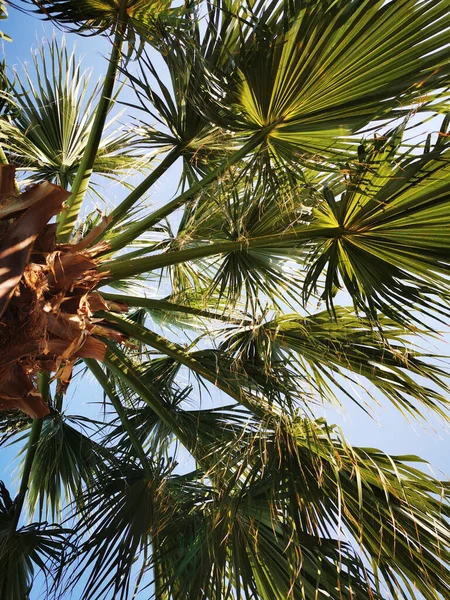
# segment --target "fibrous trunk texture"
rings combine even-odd
[[[86,238],[77,244],[56,245],[56,224],[48,222],[63,209],[63,204],[70,192],[50,183],[38,184],[21,193],[16,193],[14,185],[15,168],[9,165],[0,165],[0,410],[21,410],[33,418],[40,418],[51,412],[37,390],[36,381],[38,371],[53,371],[63,392],[70,381],[73,365],[78,358],[92,358],[103,361],[106,346],[99,337],[107,337],[122,341],[123,336],[106,325],[102,320],[93,318],[96,310],[107,310],[111,307],[94,289],[102,277],[97,271],[95,258],[102,249],[98,246],[87,248],[90,240]],[[126,308],[114,306],[115,310]]]

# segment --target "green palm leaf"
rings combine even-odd
[[[125,7],[124,11],[127,16],[128,36],[132,40],[136,32],[148,35],[155,26],[155,22],[161,14],[166,14],[170,10],[171,0],[50,0],[20,0],[14,4],[20,8],[21,4],[30,7],[26,9],[44,16],[44,18],[57,22],[70,31],[102,33],[114,28],[118,21],[122,17],[121,8]]]
[[[28,597],[32,586],[36,567],[43,573],[49,584],[52,578],[52,567],[58,569],[60,564],[64,559],[64,553],[67,547],[67,535],[71,532],[57,525],[50,526],[45,523],[35,523],[15,529],[11,526],[14,514],[15,505],[3,483],[0,481],[0,587],[1,597],[7,600],[22,600]]]
[[[27,500],[30,514],[33,514],[38,505],[40,517],[49,515],[55,520],[62,510],[62,506],[79,500],[84,486],[91,484],[107,459],[108,451],[92,439],[94,433],[93,426],[100,426],[90,420],[80,417],[64,417],[56,413],[45,419],[36,449],[36,453],[32,465]]]
[[[319,283],[321,274],[326,270],[324,298],[332,305],[335,286],[344,285],[351,295],[356,307],[376,319],[379,311],[407,326],[415,319],[414,309],[420,309],[424,314],[447,315],[448,287],[448,238],[445,229],[448,222],[450,181],[448,161],[449,157],[446,139],[446,118],[442,132],[433,149],[426,148],[423,156],[407,157],[399,166],[392,154],[391,140],[377,140],[367,148],[365,160],[347,182],[346,191],[335,199],[332,190],[325,190],[320,206],[313,213],[312,228],[323,228],[324,233],[334,227],[335,235],[326,234],[311,245],[310,264],[305,283],[305,297]]]
[[[380,390],[401,411],[416,417],[422,416],[421,406],[434,410],[443,417],[447,419],[447,394],[446,371],[426,361],[427,356],[414,349],[406,338],[408,330],[397,326],[387,318],[380,319],[379,324],[384,334],[372,329],[370,321],[356,317],[351,309],[335,307],[333,316],[327,311],[304,317],[297,315],[286,315],[251,326],[229,329],[225,333],[226,339],[219,348],[225,352],[229,352],[238,360],[270,373],[278,365],[288,364],[326,400],[334,397],[333,386],[353,401],[358,403],[353,384],[363,386],[364,379]],[[428,385],[420,385],[421,379]]]
[[[69,54],[63,41],[61,45],[54,39],[33,55],[34,74],[25,69],[25,79],[17,77],[12,84],[12,91],[17,107],[10,119],[0,122],[0,141],[7,152],[9,159],[26,171],[31,181],[38,182],[46,179],[66,188],[72,184],[86,147],[93,124],[95,111],[93,107],[99,88],[96,84],[90,92],[90,75],[83,71],[73,52]],[[143,167],[134,134],[126,131],[118,131],[104,137],[100,144],[93,168],[95,173],[119,180],[129,173],[130,168]]]
[[[300,540],[289,538],[289,531],[280,524],[273,523],[266,505],[258,495],[258,488],[238,491],[234,494],[226,488],[221,492],[206,488],[196,490],[192,485],[192,490],[186,490],[192,497],[197,490],[197,496],[181,505],[159,537],[157,560],[161,556],[161,565],[158,569],[161,590],[170,592],[170,597],[178,600],[199,598],[260,598],[265,600],[302,597],[311,598],[321,596],[336,599],[349,596],[358,599],[367,598],[367,577],[362,566],[344,543],[339,550],[336,540],[321,540],[303,533]],[[340,562],[342,571],[336,578],[335,562]]]
[[[150,536],[156,535],[173,511],[167,492],[165,478],[171,469],[165,470],[162,465],[155,465],[151,478],[138,468],[130,465],[111,468],[99,477],[95,486],[87,491],[82,503],[89,507],[89,511],[81,513],[77,533],[80,538],[86,537],[75,557],[80,561],[71,584],[76,583],[84,574],[88,566],[90,572],[84,587],[82,598],[92,600],[108,597],[112,593],[114,597],[123,600],[129,597],[131,570],[139,552],[150,552]]]
[[[219,103],[224,114],[222,123],[242,129],[257,130],[268,127],[267,150],[290,164],[293,160],[303,162],[312,160],[316,169],[321,156],[336,161],[346,148],[346,138],[374,119],[387,119],[400,116],[412,103],[420,103],[425,93],[445,86],[445,79],[448,67],[448,32],[446,28],[449,10],[446,2],[418,2],[414,0],[386,3],[379,0],[356,0],[351,2],[305,2],[285,3],[284,18],[255,24],[252,37],[242,40],[238,52],[229,58],[235,65],[235,88],[231,90],[224,86],[225,100]]]
[[[313,422],[297,418],[284,424],[279,421],[273,424],[274,434],[268,437],[263,453],[258,448],[258,456],[265,456],[276,468],[278,475],[275,481],[272,477],[274,470],[264,461],[260,466],[267,475],[265,480],[277,501],[283,504],[286,497],[297,497],[298,501],[288,505],[295,511],[290,513],[300,531],[305,529],[313,535],[319,535],[343,527],[348,528],[355,541],[370,560],[371,567],[379,578],[376,589],[382,589],[384,581],[393,596],[404,599],[428,598],[435,599],[448,596],[450,583],[445,565],[449,549],[448,512],[448,482],[436,480],[409,464],[422,461],[414,456],[392,457],[370,448],[352,448],[322,422]]]

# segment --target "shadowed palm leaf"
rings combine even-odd
[[[47,577],[51,578],[52,570],[58,570],[60,562],[64,560],[64,554],[67,544],[66,539],[69,531],[57,525],[49,526],[45,523],[33,523],[17,529],[12,526],[15,505],[3,483],[0,482],[0,585],[1,597],[7,600],[26,599],[32,587],[36,566]]]
[[[267,322],[240,328],[234,333],[232,328],[226,331],[226,340],[219,348],[226,352],[231,352],[237,361],[242,361],[246,364],[253,364],[256,369],[269,372],[279,364],[288,364],[325,399],[334,398],[333,386],[353,400],[358,402],[353,384],[362,384],[360,377],[364,378],[384,393],[398,409],[416,416],[420,416],[420,410],[415,403],[418,399],[423,405],[433,409],[445,417],[447,405],[447,372],[432,364],[427,364],[426,359],[406,341],[407,329],[400,328],[386,318],[379,321],[384,337],[378,331],[371,329],[369,321],[355,317],[351,309],[336,307],[333,317],[326,311],[306,317],[298,315],[286,315]],[[431,387],[421,386],[416,380],[421,377],[429,381]],[[443,393],[433,390],[435,385],[441,388]]]
[[[78,502],[82,492],[83,486],[92,484],[97,472],[102,469],[102,464],[106,459],[108,451],[91,439],[95,430],[89,420],[79,417],[65,418],[60,415],[55,414],[45,420],[40,437],[32,467],[28,498],[29,510],[32,515],[38,505],[40,517],[51,515],[52,519],[56,519],[61,512],[63,506],[73,501]],[[80,426],[86,430],[80,431]]]
[[[440,600],[450,597],[449,483],[425,474],[426,466],[415,455],[389,456],[378,450],[349,446],[340,431],[315,415],[317,404],[355,402],[370,411],[381,394],[402,412],[420,418],[430,411],[448,420],[448,368],[430,348],[431,315],[444,323],[450,312],[448,116],[436,134],[415,142],[412,111],[447,111],[450,46],[450,13],[448,0],[248,1],[186,2],[180,11],[168,2],[101,0],[38,0],[19,3],[75,32],[114,34],[107,74],[96,107],[76,59],[54,43],[24,83],[13,82],[10,113],[3,111],[1,161],[14,160],[37,181],[52,180],[71,191],[44,182],[20,194],[15,185],[13,165],[0,167],[0,398],[0,442],[23,443],[19,491],[14,501],[0,485],[0,595],[8,600],[25,600],[38,566],[59,598],[76,595],[84,600],[155,598],[159,600],[389,600]],[[104,136],[107,115],[120,93],[113,90],[119,70],[129,74],[139,110],[139,132],[159,160],[108,216],[90,215],[74,229],[92,172],[117,178],[141,165],[133,133]],[[65,417],[73,385],[88,373],[98,385],[101,416],[93,419],[90,394],[79,387],[75,399],[78,417]],[[27,524],[25,509],[66,522],[71,531],[41,523]],[[140,35],[142,46],[124,66],[122,47]],[[167,178],[174,179],[174,197],[168,201],[161,192]],[[152,212],[145,207],[148,189],[159,204]],[[387,121],[407,117],[389,132]],[[313,306],[325,299],[326,311]]]

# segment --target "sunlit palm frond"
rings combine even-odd
[[[421,317],[415,317],[415,311],[443,318],[448,314],[449,289],[448,284],[448,237],[445,229],[448,223],[450,206],[449,197],[450,184],[449,155],[446,130],[447,119],[434,147],[428,147],[422,156],[408,156],[399,164],[391,154],[390,139],[376,139],[368,147],[360,167],[349,177],[345,192],[335,197],[332,190],[325,190],[321,204],[313,213],[311,228],[321,228],[325,231],[335,230],[311,244],[310,263],[305,283],[305,297],[316,287],[323,272],[326,272],[324,296],[331,307],[336,287],[343,285],[350,294],[357,309],[376,319],[380,312],[408,326],[414,320],[421,322]]]
[[[74,53],[68,53],[64,41],[60,45],[55,38],[38,49],[33,58],[34,73],[26,69],[24,78],[17,76],[13,83],[11,93],[17,106],[9,120],[0,122],[0,142],[5,149],[11,161],[29,174],[29,180],[38,182],[45,180],[54,182],[66,188],[72,184],[87,145],[94,118],[94,102],[99,90],[99,85],[90,86],[90,74],[82,71]],[[108,176],[118,180],[123,178],[131,168],[139,167],[140,161],[134,133],[125,131],[118,131],[103,138],[93,168],[95,173]]]
[[[218,73],[215,81],[219,87],[223,85],[223,101],[218,99],[223,115],[220,122],[232,127],[255,130],[270,127],[266,149],[289,164],[293,161],[314,163],[316,169],[324,157],[332,161],[339,161],[350,135],[374,119],[389,119],[408,111],[411,105],[422,101],[425,95],[445,86],[448,48],[447,7],[445,2],[429,2],[419,3],[415,0],[385,3],[375,0],[356,0],[351,2],[305,2],[284,3],[284,17],[267,22],[255,20],[251,35],[241,41],[229,58],[230,72],[234,69],[234,78],[228,76],[225,84]]]
[[[146,296],[135,296],[103,292],[102,296],[108,301],[119,302],[132,306],[145,308],[152,319],[162,326],[170,326],[183,323],[183,319],[187,320],[187,327],[192,320],[214,322],[239,323],[243,324],[249,321],[249,315],[238,308],[230,313],[227,307],[217,299],[197,294],[191,289],[185,289],[180,292],[160,299],[150,298]]]
[[[408,331],[385,318],[379,320],[383,335],[371,325],[370,321],[356,317],[352,309],[335,307],[333,315],[325,311],[308,316],[286,315],[245,327],[230,328],[224,332],[226,339],[219,348],[225,352],[229,352],[239,361],[244,361],[269,373],[280,364],[289,364],[294,372],[326,400],[330,400],[341,394],[360,404],[361,400],[357,392],[360,385],[365,396],[364,381],[369,382],[373,388],[378,388],[400,411],[417,417],[422,416],[422,408],[431,409],[447,419],[447,412],[448,374],[445,369],[429,363],[426,357],[406,339]]]
[[[128,320],[110,315],[111,320],[119,330],[152,349],[169,357],[174,365],[172,368],[177,370],[182,366],[188,369],[203,382],[208,382],[237,401],[252,412],[258,415],[270,414],[272,403],[290,407],[295,401],[302,380],[295,371],[284,364],[277,365],[272,373],[264,371],[250,362],[239,365],[231,354],[223,353],[214,349],[208,349],[189,352],[182,345],[172,342],[142,325],[134,324]],[[142,394],[143,398],[150,406],[174,432],[180,429],[180,424],[176,422],[176,416],[171,413],[162,398],[158,398],[155,389],[145,392],[144,382],[135,381],[135,391]],[[130,383],[136,374],[131,374],[128,361],[118,358],[122,353],[111,346],[111,357],[106,360],[114,362],[110,365],[116,376]],[[184,445],[189,437],[182,434]],[[166,369],[172,363],[166,363]]]
[[[304,258],[304,251],[297,241],[296,231],[309,214],[317,196],[314,185],[308,185],[280,172],[275,179],[245,168],[229,172],[219,182],[211,184],[199,193],[192,205],[186,208],[175,237],[165,247],[165,253],[155,257],[156,263],[172,256],[177,260],[167,262],[174,292],[193,287],[199,295],[210,296],[231,307],[241,301],[254,310],[262,297],[273,303],[297,302],[303,285],[299,265]],[[143,265],[143,272],[151,270],[152,258],[128,261],[125,255],[101,267],[106,270],[110,267],[114,275]],[[209,260],[196,263],[190,260],[202,246],[205,250],[205,257],[211,254]],[[222,243],[228,243],[238,251],[224,253]],[[261,240],[261,247],[252,248],[253,239]]]
[[[277,599],[326,597],[335,600],[344,596],[359,599],[367,598],[369,578],[362,565],[346,544],[303,534],[297,537],[282,524],[273,522],[269,506],[258,497],[258,488],[232,491],[226,488],[220,491],[203,486],[196,489],[192,484],[185,492],[180,506],[159,537],[154,569],[157,574],[159,589],[175,600],[201,598],[259,598],[263,600]],[[340,565],[340,573],[336,571],[336,562]],[[380,598],[375,592],[373,598]]]
[[[17,109],[11,93],[11,83],[8,77],[6,67],[6,61],[2,60],[4,61],[0,61],[0,115],[2,118],[9,114],[13,113]]]
[[[147,37],[154,35],[159,18],[163,17],[167,20],[171,15],[171,0],[20,0],[15,0],[12,4],[18,8],[42,15],[44,19],[52,20],[60,25],[66,30],[81,33],[106,33],[114,29],[118,22],[124,21],[127,26],[126,37],[134,43],[136,33]]]
[[[126,74],[139,100],[139,108],[147,114],[145,119],[142,119],[142,136],[150,147],[178,147],[185,163],[185,168],[199,169],[200,173],[206,171],[219,160],[223,160],[224,154],[238,148],[226,131],[216,128],[213,123],[197,111],[192,99],[195,93],[199,75],[198,70],[202,68],[202,64],[193,64],[185,57],[183,46],[172,40],[163,55],[167,68],[167,75],[163,77],[161,73],[161,66],[155,67],[148,53],[142,55],[139,64],[139,75],[127,70]],[[147,126],[148,116],[152,117],[153,123]],[[170,84],[166,79],[170,78]]]

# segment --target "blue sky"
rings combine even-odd
[[[365,414],[353,403],[345,400],[345,408],[332,413],[329,409],[322,411],[329,421],[339,424],[342,428],[348,441],[355,446],[377,447],[391,454],[417,454],[430,462],[434,469],[434,473],[450,473],[450,448],[448,430],[433,417],[426,423],[408,421],[380,399],[381,406],[373,408],[377,418],[371,418]],[[2,23],[2,29],[14,39],[12,43],[3,43],[8,66],[17,66],[20,72],[20,64],[29,60],[32,48],[45,37],[51,36],[55,30],[52,25],[10,9],[8,20]],[[104,57],[109,52],[109,44],[104,40],[96,38],[82,37],[71,34],[66,36],[69,50],[75,42],[80,56],[84,56],[84,67],[93,67],[95,79],[106,71],[106,62]],[[68,395],[68,414],[92,414],[94,409],[91,404],[101,401],[101,394],[89,378],[70,388]],[[13,477],[11,477],[11,461],[17,450],[2,448],[0,461],[6,484],[14,489]],[[165,177],[166,189],[159,187],[157,191],[158,199],[168,198],[172,190],[170,174]],[[444,339],[435,343],[435,351],[445,355],[448,350]],[[120,196],[120,191],[112,188],[111,197]],[[33,594],[32,599],[39,597],[37,589]],[[131,92],[127,91],[127,100],[132,99]],[[124,116],[122,122],[128,119]]]

